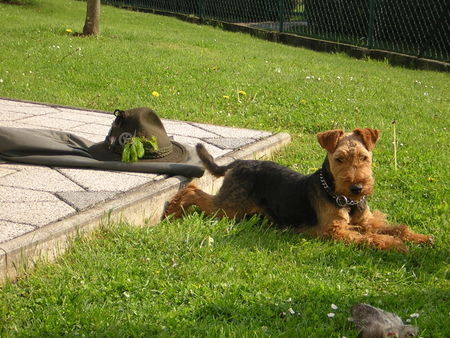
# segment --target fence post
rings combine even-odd
[[[204,0],[197,0],[198,8],[198,15],[200,19],[203,19],[204,15]]]
[[[368,37],[368,49],[372,49],[373,47],[373,40],[374,28],[375,8],[375,4],[376,0],[369,0],[369,10]]]
[[[279,31],[282,32],[283,32],[284,16],[284,0],[279,0]]]

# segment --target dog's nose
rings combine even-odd
[[[352,185],[350,186],[350,190],[352,194],[356,195],[360,194],[363,188],[362,185],[358,184],[356,185]]]

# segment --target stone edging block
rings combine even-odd
[[[52,261],[69,248],[70,244],[77,236],[84,235],[102,226],[107,226],[108,222],[126,221],[133,225],[155,225],[160,221],[167,201],[183,186],[189,181],[183,176],[175,176],[167,179],[145,184],[133,191],[121,194],[118,198],[99,204],[63,220],[46,225],[22,236],[0,244],[0,285],[7,280],[14,280],[30,271],[39,260]],[[223,165],[237,159],[257,159],[268,158],[274,152],[290,142],[290,135],[285,133],[279,133],[256,142],[218,159],[217,163]],[[206,172],[203,177],[196,179],[197,184],[206,191],[211,193],[217,190],[220,186],[222,179],[218,179]]]

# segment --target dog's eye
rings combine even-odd
[[[368,161],[369,157],[368,159],[368,156],[363,156],[359,159],[364,162],[367,161]]]
[[[342,163],[344,162],[342,158],[336,158],[335,160],[337,161],[335,162]]]

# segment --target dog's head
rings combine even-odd
[[[345,196],[353,200],[357,200],[372,193],[374,180],[372,174],[372,151],[380,135],[380,131],[376,129],[364,128],[359,128],[350,133],[345,133],[341,130],[333,130],[327,131],[317,134],[318,141],[322,148],[326,149],[331,174],[334,180],[336,194]]]

